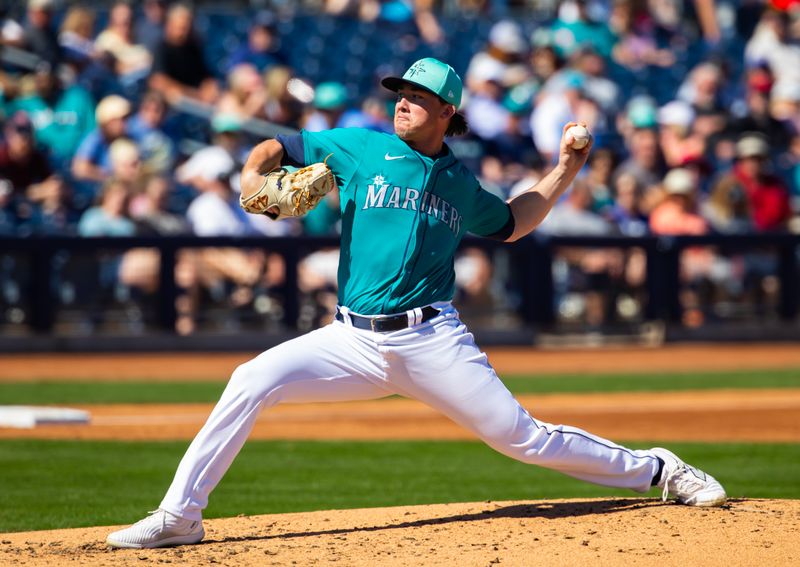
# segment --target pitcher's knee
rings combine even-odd
[[[238,366],[232,374],[227,387],[228,390],[232,390],[240,396],[251,398],[255,401],[261,401],[266,397],[280,385],[282,378],[275,368],[271,368],[267,365],[254,359]]]

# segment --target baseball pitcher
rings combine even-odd
[[[582,168],[592,147],[591,139],[580,149],[573,148],[572,122],[564,126],[557,165],[536,186],[506,202],[487,192],[444,143],[445,137],[466,132],[466,122],[457,111],[462,97],[462,82],[451,66],[430,57],[415,62],[403,76],[383,79],[383,86],[397,93],[393,136],[364,129],[342,129],[280,137],[256,145],[242,171],[242,207],[277,218],[305,214],[327,191],[339,190],[342,222],[338,307],[333,323],[269,350],[237,368],[210,417],[189,447],[158,510],[132,526],[108,535],[109,546],[147,548],[200,542],[203,537],[202,514],[211,493],[238,454],[261,411],[281,402],[312,402],[374,399],[397,394],[423,401],[466,428],[497,451],[520,461],[552,469],[588,482],[645,492],[655,485],[687,505],[716,506],[727,500],[724,489],[714,478],[686,464],[666,449],[632,450],[573,427],[544,423],[527,414],[500,380],[450,302],[454,291],[454,253],[466,232],[510,243],[530,233],[542,220]],[[294,176],[282,170],[281,166],[300,167]]]

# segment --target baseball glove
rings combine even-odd
[[[292,172],[282,169],[273,171],[263,175],[264,180],[258,189],[250,190],[243,185],[240,197],[240,206],[248,213],[263,214],[274,220],[303,216],[317,205],[322,198],[336,186],[334,177],[329,167],[322,161]]]

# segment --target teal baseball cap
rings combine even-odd
[[[384,87],[392,91],[397,92],[399,88],[405,84],[409,84],[417,86],[435,94],[448,103],[452,104],[458,108],[461,102],[463,88],[461,79],[451,66],[437,59],[429,57],[416,61],[405,73],[402,77],[386,77],[380,82]]]

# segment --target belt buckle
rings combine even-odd
[[[376,318],[371,318],[369,319],[370,323],[370,327],[372,332],[377,332],[375,322],[376,322]]]

